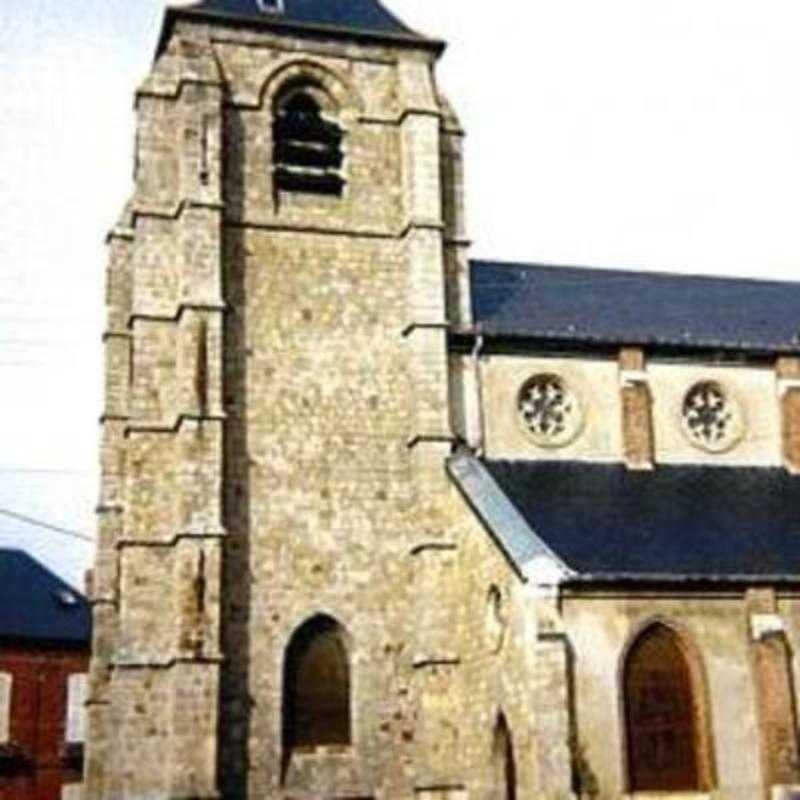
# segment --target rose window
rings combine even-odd
[[[554,375],[537,375],[530,379],[521,389],[518,404],[521,419],[526,429],[539,445],[555,447],[566,445],[579,433],[582,421],[582,414],[579,400],[567,386],[562,379]]]
[[[741,413],[737,402],[727,394],[719,384],[712,382],[706,382],[695,385],[686,395],[683,405],[683,427],[690,441],[697,446],[713,452],[725,451],[737,443],[742,433],[742,424]]]

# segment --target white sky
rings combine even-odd
[[[800,260],[800,7],[795,0],[507,0],[490,4],[457,0],[387,0],[388,5],[412,26],[450,41],[439,75],[467,130],[467,197],[474,256],[796,279]],[[148,69],[163,6],[158,0],[6,0],[0,4],[0,392],[0,506],[95,534],[97,422],[101,407],[101,334],[103,322],[104,237],[129,193],[133,135],[132,92]],[[0,517],[0,544],[22,545],[75,582],[88,562],[92,548]]]

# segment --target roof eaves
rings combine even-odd
[[[48,633],[47,635],[31,634],[23,632],[14,632],[0,633],[0,640],[4,645],[15,644],[25,645],[33,649],[45,649],[57,646],[72,649],[85,649],[91,647],[91,634],[87,631],[86,635],[73,635],[53,633]]]
[[[480,460],[464,450],[447,460],[447,470],[452,479],[509,561],[523,580],[551,585],[561,583],[576,574],[538,535],[502,490]]]
[[[762,585],[783,584],[800,585],[800,575],[782,574],[697,574],[662,573],[572,573],[563,583],[574,586],[590,584],[601,584],[680,585]]]
[[[332,35],[338,37],[402,47],[417,47],[434,51],[437,55],[441,55],[448,45],[442,40],[429,38],[411,31],[406,34],[319,23],[306,23],[296,22],[272,16],[266,16],[262,19],[255,19],[250,16],[233,12],[219,12],[208,9],[174,7],[170,6],[166,9],[154,56],[158,58],[165,50],[174,25],[179,18],[200,19],[226,23],[234,26],[255,25],[261,28],[283,32],[311,33],[317,35]]]
[[[646,336],[604,336],[571,330],[537,329],[529,327],[522,328],[514,325],[500,324],[489,319],[473,326],[460,326],[453,329],[452,333],[458,336],[482,336],[488,339],[522,342],[555,342],[567,344],[572,343],[603,346],[657,348],[687,351],[714,351],[730,353],[747,353],[755,356],[796,355],[800,354],[800,344],[736,341],[687,336],[682,337]]]

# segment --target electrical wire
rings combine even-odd
[[[72,476],[91,476],[95,473],[89,470],[66,469],[60,468],[34,467],[24,467],[0,466],[0,474],[20,474],[24,475],[31,474],[57,475]]]
[[[81,532],[72,530],[51,524],[4,508],[0,508],[0,515],[8,517],[42,529],[48,530],[68,537],[95,544],[95,539]]]

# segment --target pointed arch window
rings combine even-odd
[[[635,641],[628,654],[624,674],[624,694],[628,757],[629,786],[631,791],[665,792],[672,791],[709,791],[713,783],[710,748],[710,735],[703,688],[699,674],[699,665],[694,662],[685,644],[674,630],[662,623],[649,628]]]
[[[302,86],[283,93],[276,105],[273,129],[273,155],[275,187],[277,191],[300,192],[339,196],[343,193],[344,185],[343,171],[344,159],[343,143],[344,133],[338,122],[334,119],[329,107],[324,109],[326,96],[314,86]]]
[[[286,651],[284,671],[283,740],[285,754],[299,748],[314,748],[322,746],[345,746],[351,744],[350,672],[346,634],[340,625],[330,617],[319,616],[304,624],[293,636]]]
[[[492,751],[493,781],[492,800],[516,800],[516,768],[512,737],[508,724],[504,715],[500,713],[495,727]]]

